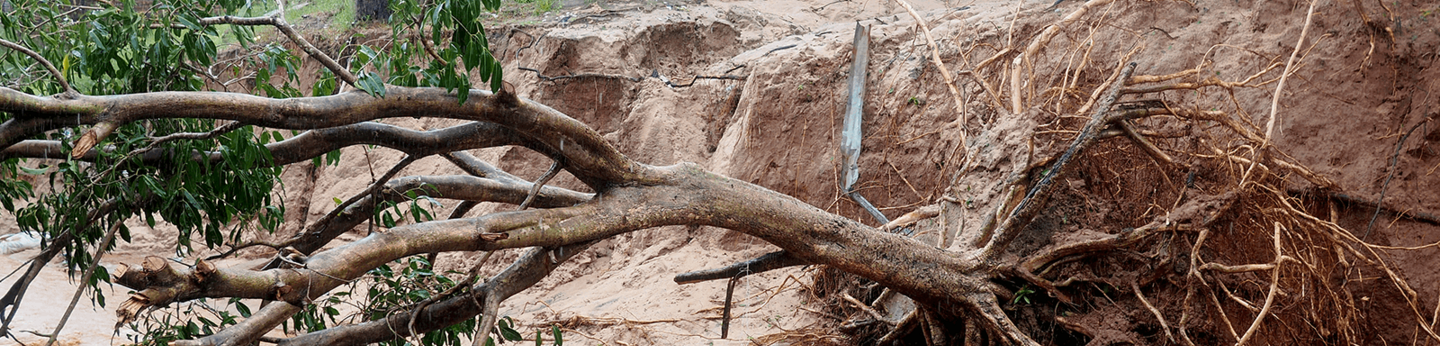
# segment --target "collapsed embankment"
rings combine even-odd
[[[839,134],[854,18],[872,28],[859,191],[891,218],[934,203],[947,212],[918,226],[922,239],[949,238],[947,245],[975,238],[1008,194],[1010,177],[1045,169],[1035,164],[1062,152],[1089,115],[1079,111],[1123,62],[1137,62],[1136,76],[1184,75],[1157,84],[1169,89],[1129,95],[1125,100],[1154,100],[1172,109],[1219,114],[1222,118],[1159,116],[1134,120],[1135,129],[1178,163],[1167,163],[1123,136],[1102,140],[1084,154],[1011,252],[1019,256],[1116,234],[1166,216],[1188,199],[1233,193],[1243,197],[1206,232],[1177,232],[1056,265],[1041,275],[1068,303],[1019,276],[1001,284],[1018,293],[1006,305],[1011,318],[1041,343],[1122,342],[1220,344],[1243,338],[1258,315],[1265,313],[1252,342],[1386,344],[1426,338],[1440,287],[1431,259],[1440,248],[1417,248],[1440,240],[1433,215],[1440,213],[1440,143],[1439,74],[1433,69],[1440,35],[1429,23],[1435,5],[1321,3],[1305,30],[1307,2],[1118,2],[1064,3],[1052,10],[1037,2],[984,2],[963,8],[924,3],[920,12],[937,44],[931,48],[908,13],[882,4],[795,2],[765,4],[725,2],[646,10],[578,12],[569,23],[492,29],[494,50],[506,56],[506,78],[521,94],[588,123],[633,159],[657,165],[695,161],[711,171],[754,182],[827,210],[874,225],[867,214],[840,193]],[[705,227],[664,227],[604,240],[501,308],[523,325],[561,324],[577,333],[570,340],[636,344],[744,343],[788,338],[795,341],[839,340],[837,328],[857,335],[851,342],[866,344],[889,328],[858,324],[868,318],[836,292],[870,300],[880,293],[858,280],[805,267],[752,275],[738,286],[730,340],[718,340],[723,281],[677,286],[673,274],[724,265],[775,249],[746,235]],[[345,148],[340,165],[288,168],[284,196],[293,211],[290,231],[325,212],[402,157],[398,152]],[[476,155],[524,178],[538,178],[550,164],[543,156],[519,148],[475,150]],[[1292,257],[1275,289],[1270,271],[1198,271],[1197,264],[1265,264],[1275,260],[1271,221],[1285,223],[1281,253]],[[399,175],[463,174],[439,158],[414,163]],[[1324,187],[1299,174],[1265,175],[1275,162],[1298,164],[1335,183]],[[137,232],[131,253],[166,251],[163,231]],[[960,91],[961,114],[930,54],[936,48]],[[478,254],[440,255],[439,266],[464,270],[478,260]],[[454,125],[449,121],[396,119],[387,122],[425,130]],[[1296,56],[1274,112],[1275,126],[1268,130],[1280,77],[1293,52]],[[1270,132],[1272,162],[1251,135]],[[1337,226],[1337,231],[1298,220],[1308,215]],[[553,184],[579,189],[584,186],[564,175]],[[481,205],[469,216],[514,207]],[[1055,36],[1029,50],[1055,24]],[[501,264],[517,255],[503,252],[491,261]],[[1063,20],[1082,7],[1089,9],[1069,23]],[[1342,231],[1377,246],[1344,239]]]

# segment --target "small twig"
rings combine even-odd
[[[519,60],[518,56],[522,50],[532,48],[540,40],[547,36],[549,32],[547,31],[543,32],[539,37],[537,37],[527,32],[518,29],[512,28],[512,32],[518,32],[523,33],[530,37],[531,41],[526,45],[515,50],[512,56],[514,60]]]
[[[63,75],[53,64],[38,53],[23,46],[7,40],[0,39],[0,46],[4,46],[21,52],[40,63],[53,75],[64,91],[65,94],[74,96],[76,92],[68,82]]]
[[[122,162],[128,160],[134,156],[143,154],[155,149],[161,145],[172,141],[184,139],[197,140],[210,139],[234,130],[243,125],[237,121],[228,123],[210,131],[202,133],[188,132],[174,133],[169,135],[158,137],[152,137],[151,142],[144,147],[130,151],[116,162]],[[92,176],[107,176],[115,170],[124,166],[120,165],[114,165]],[[111,129],[100,128],[91,131],[99,135],[95,138],[103,138],[115,129]],[[88,148],[85,152],[81,152],[79,156],[75,156],[73,152],[71,154],[77,158],[82,157],[90,150]],[[87,145],[93,148],[98,143],[99,139],[94,142]],[[104,124],[112,124],[110,123],[103,123],[96,126],[99,127]],[[82,142],[86,142],[82,137]]]
[[[1106,91],[1104,88],[1096,88],[1091,94],[1089,99],[1080,108],[1075,111],[1075,114],[1083,114],[1089,111],[1094,104],[1101,100],[1102,93]],[[1122,67],[1130,62],[1130,58],[1141,50],[1142,46],[1136,46],[1123,58],[1117,63],[1117,67]],[[1100,85],[1109,85],[1119,79],[1121,70],[1118,70],[1108,78]],[[1120,94],[1125,94],[1123,87]]]
[[[447,297],[470,285],[478,278],[480,270],[495,251],[487,251],[475,265],[471,268],[470,272],[466,277],[438,295],[434,295],[418,304],[414,309],[407,324],[411,336],[421,336],[415,329],[415,324],[418,318],[424,310],[434,303],[445,297]],[[431,262],[432,267],[434,262]]]
[[[419,158],[412,155],[408,155],[378,179],[375,179],[373,183],[362,192],[351,197],[337,206],[319,220],[309,225],[305,229],[293,236],[291,242],[294,243],[306,237],[319,237],[318,230],[323,228],[346,211],[351,206],[366,198],[373,198],[380,188],[402,169]],[[270,269],[275,268],[282,264],[277,261],[273,260],[263,268]],[[373,216],[369,219],[373,220]]]
[[[415,161],[418,157],[411,155],[407,155],[400,161],[395,164],[391,169],[384,173],[378,178],[373,178],[373,183],[364,191],[360,194],[353,196],[335,208],[336,213],[345,209],[363,198],[373,196],[387,182],[397,174],[402,169]]]
[[[1155,26],[1151,26],[1149,29],[1162,32],[1164,34],[1169,38],[1173,40],[1180,38],[1163,29]]]
[[[1182,311],[1181,316],[1177,324],[1181,338],[1187,345],[1194,346],[1195,344],[1188,335],[1187,328],[1187,323],[1189,319],[1190,305],[1191,299],[1195,290],[1195,287],[1192,282],[1188,282],[1186,286],[1186,294],[1181,303],[1183,308]]]
[[[1166,81],[1191,76],[1201,72],[1201,68],[1193,68],[1190,69],[1170,74],[1157,76],[1153,75],[1132,76],[1128,84],[1132,85],[1146,83],[1153,83]]]
[[[228,250],[219,254],[206,257],[205,260],[214,260],[227,257],[240,250],[256,246],[263,246],[278,250],[290,246],[298,240],[298,238],[291,238],[284,241],[278,242],[252,241],[233,246]]]
[[[842,2],[848,2],[852,0],[837,0],[818,7],[813,7],[809,9],[813,12],[818,12],[819,10],[823,10],[825,7]]]
[[[1440,215],[1423,212],[1417,212],[1405,210],[1401,210],[1393,206],[1387,206],[1375,201],[1366,200],[1346,194],[1340,193],[1328,193],[1329,197],[1339,201],[1366,206],[1373,206],[1379,209],[1395,214],[1399,217],[1406,218],[1435,225],[1440,225]],[[1297,193],[1293,191],[1290,193]]]
[[[152,137],[152,142],[144,150],[148,150],[153,149],[159,145],[176,140],[186,139],[187,140],[200,140],[211,139],[239,128],[245,124],[238,121],[232,121],[218,127],[210,131],[204,132],[188,132],[174,133],[159,137]]]
[[[1276,90],[1272,99],[1270,114],[1266,127],[1265,138],[1267,142],[1271,139],[1277,118],[1279,100],[1288,77],[1293,72],[1292,68],[1307,35],[1313,16],[1317,1],[1311,0],[1310,4],[1304,24],[1296,45],[1288,59],[1276,87]]]
[[[1221,319],[1224,323],[1229,334],[1236,340],[1240,340],[1239,334],[1235,331],[1234,325],[1230,320],[1224,310],[1224,308],[1213,289],[1206,289]]]
[[[986,66],[1001,58],[1010,53],[1013,52],[1013,48],[1005,48],[988,58],[982,61],[976,65],[973,69],[976,70],[982,69]]]
[[[557,174],[564,166],[561,160],[557,159],[545,173],[534,182],[527,196],[519,206],[518,210],[525,210],[534,200],[546,183],[557,175]]]
[[[888,231],[910,225],[922,220],[934,217],[940,214],[941,209],[938,204],[932,204],[914,210],[879,227],[879,230],[888,232]]]
[[[788,44],[790,45],[786,45],[774,48],[770,50],[763,54],[762,53],[762,57],[766,56],[771,53],[782,50],[793,48],[799,46],[796,44]]]
[[[1275,264],[1271,263],[1259,264],[1237,265],[1232,266],[1211,262],[1204,264],[1197,268],[1200,270],[1211,270],[1226,273],[1239,273],[1255,271],[1270,270],[1274,268]]]
[[[1074,23],[1094,8],[1113,2],[1113,0],[1090,0],[1060,20],[1048,26],[1028,44],[1023,53],[1012,61],[1012,88],[1016,94],[1012,96],[1012,106],[1017,114],[1021,111],[1023,95],[1019,94],[1019,80],[1023,73],[1029,73],[1032,79],[1034,78],[1033,66],[1040,49],[1046,45],[1058,34],[1061,29]]]
[[[48,346],[54,344],[58,336],[68,320],[80,297],[88,286],[88,282],[94,273],[96,268],[100,266],[100,262],[108,247],[113,240],[117,232],[122,224],[121,220],[114,221],[106,235],[99,245],[95,252],[92,263],[80,277],[79,284],[65,312],[55,328],[53,329],[49,339],[46,344]]]

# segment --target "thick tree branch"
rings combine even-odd
[[[392,125],[375,122],[363,122],[355,124],[307,131],[282,141],[266,144],[266,149],[271,153],[273,165],[281,166],[299,162],[321,156],[328,152],[355,145],[377,145],[401,151],[414,156],[427,156],[461,150],[511,145],[541,146],[531,142],[514,131],[493,123],[473,122],[436,130],[418,131]],[[24,140],[0,151],[0,160],[17,157],[64,159],[63,143],[55,140]],[[143,151],[138,156],[141,162],[148,165],[156,165],[166,162],[176,153],[169,148],[157,148]],[[195,152],[190,154],[193,160],[204,160],[216,165],[225,161],[220,152]],[[90,150],[76,160],[94,161],[102,150]]]
[[[0,124],[0,149],[7,148],[26,139],[45,132],[63,127],[73,126],[81,124],[78,118],[12,118]]]
[[[144,280],[118,280],[126,286],[143,290],[136,296],[155,305],[202,297],[252,297],[302,303],[391,260],[429,252],[492,250],[536,246],[554,247],[585,243],[632,231],[668,225],[706,225],[728,228],[762,238],[803,260],[830,265],[872,279],[920,301],[964,301],[967,294],[991,294],[987,271],[973,271],[981,267],[939,249],[897,235],[884,233],[845,218],[830,214],[793,198],[745,182],[715,175],[688,164],[652,169],[647,173],[663,179],[664,185],[612,187],[586,203],[571,207],[496,213],[476,218],[430,222],[398,227],[310,257],[303,268],[287,268],[258,271],[219,269],[209,272],[177,268],[172,271],[197,279],[146,288]],[[163,296],[152,292],[175,292]]]
[[[826,264],[877,281],[920,302],[967,301],[972,295],[993,296],[988,267],[905,237],[882,232],[756,185],[706,172],[690,164],[656,168],[629,160],[591,128],[550,108],[507,94],[475,91],[464,105],[443,89],[392,87],[381,99],[357,91],[333,96],[276,100],[243,94],[171,92],[109,96],[80,96],[72,100],[36,97],[0,87],[0,111],[12,112],[22,119],[72,119],[79,124],[120,123],[157,118],[225,119],[275,128],[314,129],[392,117],[439,117],[496,123],[528,140],[526,146],[564,161],[566,169],[599,193],[587,202],[570,207],[496,213],[476,218],[428,222],[398,227],[309,257],[300,268],[281,268],[258,271],[229,269],[179,268],[148,270],[116,280],[139,291],[133,299],[146,306],[204,297],[246,297],[272,299],[289,302],[276,310],[303,303],[392,260],[422,253],[487,250],[538,246],[555,247],[582,244],[628,232],[668,225],[706,225],[726,228],[756,236],[778,246],[799,261]],[[280,319],[264,320],[225,330],[234,340],[249,341],[273,327]],[[169,272],[186,280],[152,281],[149,274]]]
[[[543,105],[518,98],[510,94],[473,90],[467,103],[459,104],[455,95],[440,88],[413,88],[390,86],[385,97],[376,98],[359,91],[321,97],[274,99],[244,94],[209,92],[166,92],[105,96],[79,96],[72,99],[33,96],[6,88],[0,88],[0,110],[16,114],[17,118],[74,119],[80,124],[110,123],[119,124],[146,119],[177,118],[225,119],[274,128],[291,129],[312,129],[341,126],[377,119],[397,117],[434,117],[492,122],[514,130],[532,140],[536,150],[564,156],[568,170],[583,182],[596,188],[617,182],[654,183],[653,178],[637,175],[642,170],[638,163],[629,160],[592,129],[580,122]],[[21,129],[0,126],[0,140],[28,134]]]
[[[471,201],[486,201],[519,204],[531,189],[531,183],[519,180],[506,181],[470,176],[421,176],[398,178],[390,181],[372,198],[365,198],[347,208],[335,217],[318,221],[305,233],[298,235],[292,247],[303,253],[310,253],[339,235],[368,219],[375,207],[375,200],[401,201],[405,199],[404,191],[416,191],[419,195]],[[250,330],[264,333],[285,318],[257,320],[253,318],[239,326],[233,326],[224,333],[198,340],[203,345],[233,344],[237,340],[249,340],[252,334],[239,334],[239,330]],[[573,205],[591,199],[592,195],[554,187],[546,187],[541,189],[534,202],[536,206],[548,208]],[[557,260],[562,261],[585,249],[586,244],[568,246],[555,250]],[[534,283],[517,283],[523,279],[504,279],[518,281],[514,283],[502,281],[498,284],[505,290],[515,289],[502,295],[507,298]],[[417,322],[417,330],[429,331],[455,322],[450,320],[439,326],[422,316]],[[278,313],[271,310],[290,311],[285,316],[295,313],[294,305],[281,303],[268,305],[261,313]],[[137,311],[152,304],[149,299],[142,296],[128,309],[121,310]],[[441,311],[455,307],[457,302],[452,301],[447,303],[438,303],[426,311]],[[402,327],[396,331],[404,330],[405,320],[396,320]],[[501,274],[502,279],[520,274]],[[497,171],[496,176],[509,176],[502,171]],[[374,335],[376,331],[372,330],[361,335]],[[333,345],[345,345],[350,343],[342,341]],[[168,275],[182,278],[187,274]],[[388,337],[370,342],[392,339]],[[305,345],[307,341],[292,344]],[[533,280],[543,278],[543,273]],[[475,315],[471,313],[460,320]],[[287,284],[292,288],[299,284]],[[313,340],[307,337],[299,340]],[[466,303],[471,298],[463,298]],[[527,268],[534,265],[521,265]],[[347,336],[339,339],[346,340]]]
[[[503,171],[484,161],[479,159],[468,153],[461,151],[446,153],[441,155],[469,174],[480,177],[484,177],[504,181],[524,181],[524,180],[507,172]]]
[[[511,182],[471,176],[413,176],[394,179],[389,182],[373,197],[366,197],[344,209],[330,214],[308,227],[306,232],[296,236],[297,241],[291,245],[298,251],[308,254],[318,249],[339,235],[352,229],[369,218],[380,201],[399,202],[407,199],[405,191],[415,191],[419,196],[481,202],[498,202],[518,205],[525,199],[532,186],[529,182]],[[551,208],[575,205],[590,199],[593,195],[555,187],[544,187],[533,202],[536,207]]]

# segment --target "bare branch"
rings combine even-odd
[[[71,300],[60,320],[54,329],[46,345],[53,345],[74,309],[85,289],[89,287],[88,283],[95,271],[96,267],[100,267],[100,262],[123,222],[117,219],[111,226],[109,230],[99,244],[96,250],[91,263],[80,277],[80,284],[73,295]]]
[[[262,17],[248,17],[224,16],[203,18],[198,21],[200,25],[207,25],[225,24],[249,26],[255,26],[266,25],[273,26],[279,30],[289,39],[296,44],[309,55],[317,60],[344,82],[353,87],[357,86],[358,80],[349,70],[341,66],[333,59],[316,48],[294,30],[285,20],[281,11],[270,16]]]
[[[553,162],[550,168],[540,177],[536,180],[527,196],[518,207],[519,210],[525,210],[533,202],[535,197],[545,185],[550,180],[555,177],[558,172],[563,169],[563,162],[558,160]]]
[[[741,277],[787,267],[807,264],[807,262],[793,256],[782,250],[765,254],[756,258],[740,262],[721,268],[688,272],[677,275],[673,280],[678,284],[688,284],[706,281]]]
[[[74,95],[78,93],[73,89],[64,76],[53,64],[38,53],[28,48],[8,40],[0,39],[0,46],[4,46],[11,49],[19,51],[35,60],[45,67],[61,86],[66,95]]]

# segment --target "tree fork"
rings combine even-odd
[[[663,185],[614,187],[575,207],[497,213],[476,218],[430,222],[403,226],[310,257],[303,269],[287,268],[259,271],[221,269],[207,277],[208,285],[182,284],[146,288],[127,281],[121,283],[136,289],[182,291],[173,301],[203,297],[245,297],[268,298],[298,303],[314,298],[372,268],[406,256],[432,252],[488,250],[536,246],[553,247],[595,241],[631,231],[669,225],[707,225],[727,228],[760,237],[809,262],[824,263],[874,280],[922,302],[965,301],[978,294],[992,297],[997,289],[986,282],[992,269],[908,238],[881,232],[755,185],[705,172],[692,165],[648,168],[667,183]],[[241,340],[256,337],[274,326],[258,325]],[[284,291],[280,287],[307,287],[307,293],[299,290]],[[982,301],[973,306],[979,311],[985,311]],[[1002,325],[996,330],[1011,330]]]
[[[38,97],[0,88],[0,110],[17,114],[17,119],[76,119],[77,124],[120,123],[155,118],[192,118],[223,119],[282,129],[316,129],[392,117],[433,117],[493,122],[526,139],[521,145],[564,161],[566,170],[598,192],[590,201],[569,207],[496,213],[475,218],[428,222],[398,227],[307,258],[301,267],[264,270],[217,269],[208,275],[193,271],[184,275],[192,279],[147,286],[143,280],[119,280],[148,299],[141,307],[205,297],[249,297],[281,300],[241,323],[197,342],[204,344],[237,344],[252,341],[297,311],[301,305],[382,264],[414,254],[527,247],[557,247],[590,242],[641,229],[672,225],[709,225],[746,233],[775,244],[800,261],[830,265],[875,281],[924,304],[959,302],[987,320],[992,331],[1025,344],[1034,344],[999,311],[995,295],[1009,293],[989,281],[999,268],[898,235],[885,233],[753,184],[705,172],[691,163],[658,168],[629,160],[589,126],[547,107],[514,96],[507,88],[498,93],[476,91],[464,105],[443,89],[391,87],[381,99],[357,91],[331,96],[276,100],[243,94],[172,92],[107,96],[81,96],[66,100]],[[0,125],[0,137],[18,132],[16,126]],[[167,298],[158,291],[176,292]],[[464,158],[447,155],[455,162]]]

